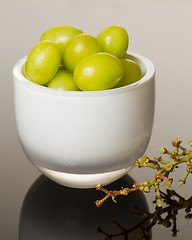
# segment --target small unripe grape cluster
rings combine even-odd
[[[97,38],[89,34],[85,34],[79,29],[73,26],[65,25],[53,27],[43,33],[39,42],[31,51],[28,56],[25,64],[22,69],[23,75],[29,80],[40,85],[51,88],[72,91],[92,91],[105,90],[125,86],[134,83],[142,78],[142,71],[137,63],[129,59],[125,58],[129,43],[129,37],[127,32],[122,26],[110,26],[105,28],[98,34]]]

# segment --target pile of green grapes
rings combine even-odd
[[[85,34],[79,29],[73,26],[67,25],[62,25],[51,28],[44,32],[38,44],[31,50],[23,67],[22,72],[27,79],[37,84],[51,88],[72,91],[94,91],[103,90],[125,86],[135,82],[142,78],[142,73],[138,64],[131,60],[125,58],[129,43],[129,37],[127,32],[122,26],[110,26],[105,28],[98,34],[97,38],[89,34]]]

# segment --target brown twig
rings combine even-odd
[[[151,188],[154,187],[156,194],[156,203],[158,207],[161,207],[163,203],[163,199],[160,193],[160,183],[164,181],[164,188],[169,189],[173,181],[173,178],[168,178],[169,174],[177,168],[179,164],[186,163],[186,173],[184,177],[180,181],[180,186],[185,183],[190,173],[192,173],[192,161],[191,163],[192,155],[192,151],[185,148],[181,146],[182,141],[177,138],[172,142],[173,147],[175,147],[174,151],[170,151],[165,148],[161,148],[159,149],[161,156],[155,156],[153,161],[146,156],[142,157],[138,159],[134,166],[138,168],[145,167],[149,167],[156,170],[156,173],[153,178],[143,183],[136,183],[130,188],[123,188],[119,191],[113,191],[105,189],[101,184],[97,185],[96,189],[104,192],[107,195],[102,199],[96,201],[96,204],[99,208],[110,196],[114,202],[116,202],[115,198],[120,195],[126,196],[130,193],[139,190],[147,193],[150,192]],[[163,160],[162,155],[166,155],[170,156],[170,161]],[[192,140],[187,143],[192,147]]]

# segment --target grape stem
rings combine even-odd
[[[169,178],[169,174],[175,170],[179,164],[186,163],[186,173],[184,177],[180,179],[179,183],[181,187],[186,181],[190,173],[192,173],[192,151],[185,148],[181,146],[182,141],[177,138],[172,142],[173,147],[175,148],[174,151],[169,151],[165,148],[161,148],[159,149],[161,156],[155,156],[153,160],[150,159],[146,156],[139,158],[134,165],[134,166],[138,168],[145,167],[149,167],[157,171],[153,178],[143,183],[134,183],[132,188],[123,188],[119,191],[113,190],[107,190],[100,184],[96,185],[96,190],[102,191],[106,194],[104,198],[96,201],[96,206],[99,207],[109,198],[111,197],[113,202],[117,203],[115,199],[118,195],[122,195],[126,196],[132,192],[140,190],[147,193],[150,192],[152,187],[154,187],[156,194],[156,206],[161,207],[164,200],[160,193],[160,183],[164,182],[163,188],[170,189],[171,185],[173,181],[173,178]],[[166,161],[162,159],[162,155],[166,155],[164,154],[169,155],[170,161]],[[192,140],[187,143],[192,147]]]

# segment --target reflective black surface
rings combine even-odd
[[[141,229],[135,227],[143,219],[134,216],[133,208],[139,206],[144,212],[148,211],[148,206],[144,194],[140,192],[134,193],[128,198],[122,197],[118,199],[118,204],[115,204],[111,201],[106,202],[102,207],[97,208],[95,204],[96,199],[103,196],[103,194],[98,192],[94,189],[88,189],[84,190],[80,189],[73,189],[61,186],[55,183],[43,176],[41,176],[32,186],[28,192],[23,203],[20,220],[19,231],[19,240],[45,239],[49,240],[53,239],[57,240],[66,239],[104,239],[112,234],[115,239],[128,239],[124,236],[129,235],[129,239],[136,239]],[[119,189],[123,186],[127,186],[133,183],[133,179],[127,176],[107,187]],[[133,229],[129,234],[125,233],[122,232],[122,228]],[[149,231],[148,236],[152,235]]]
[[[23,202],[20,214],[19,231],[19,240],[40,240],[86,239],[145,239],[179,239],[186,240],[191,239],[192,217],[192,197],[185,198],[173,190],[162,193],[165,203],[162,208],[157,208],[154,203],[146,200],[146,195],[140,192],[131,193],[128,197],[121,196],[117,198],[117,204],[108,199],[99,209],[95,205],[95,201],[104,197],[104,194],[93,189],[74,189],[58,185],[44,176],[40,176],[29,189]],[[132,186],[134,180],[130,176],[126,176],[105,188],[118,190],[122,187]],[[149,205],[152,210],[149,210]]]

